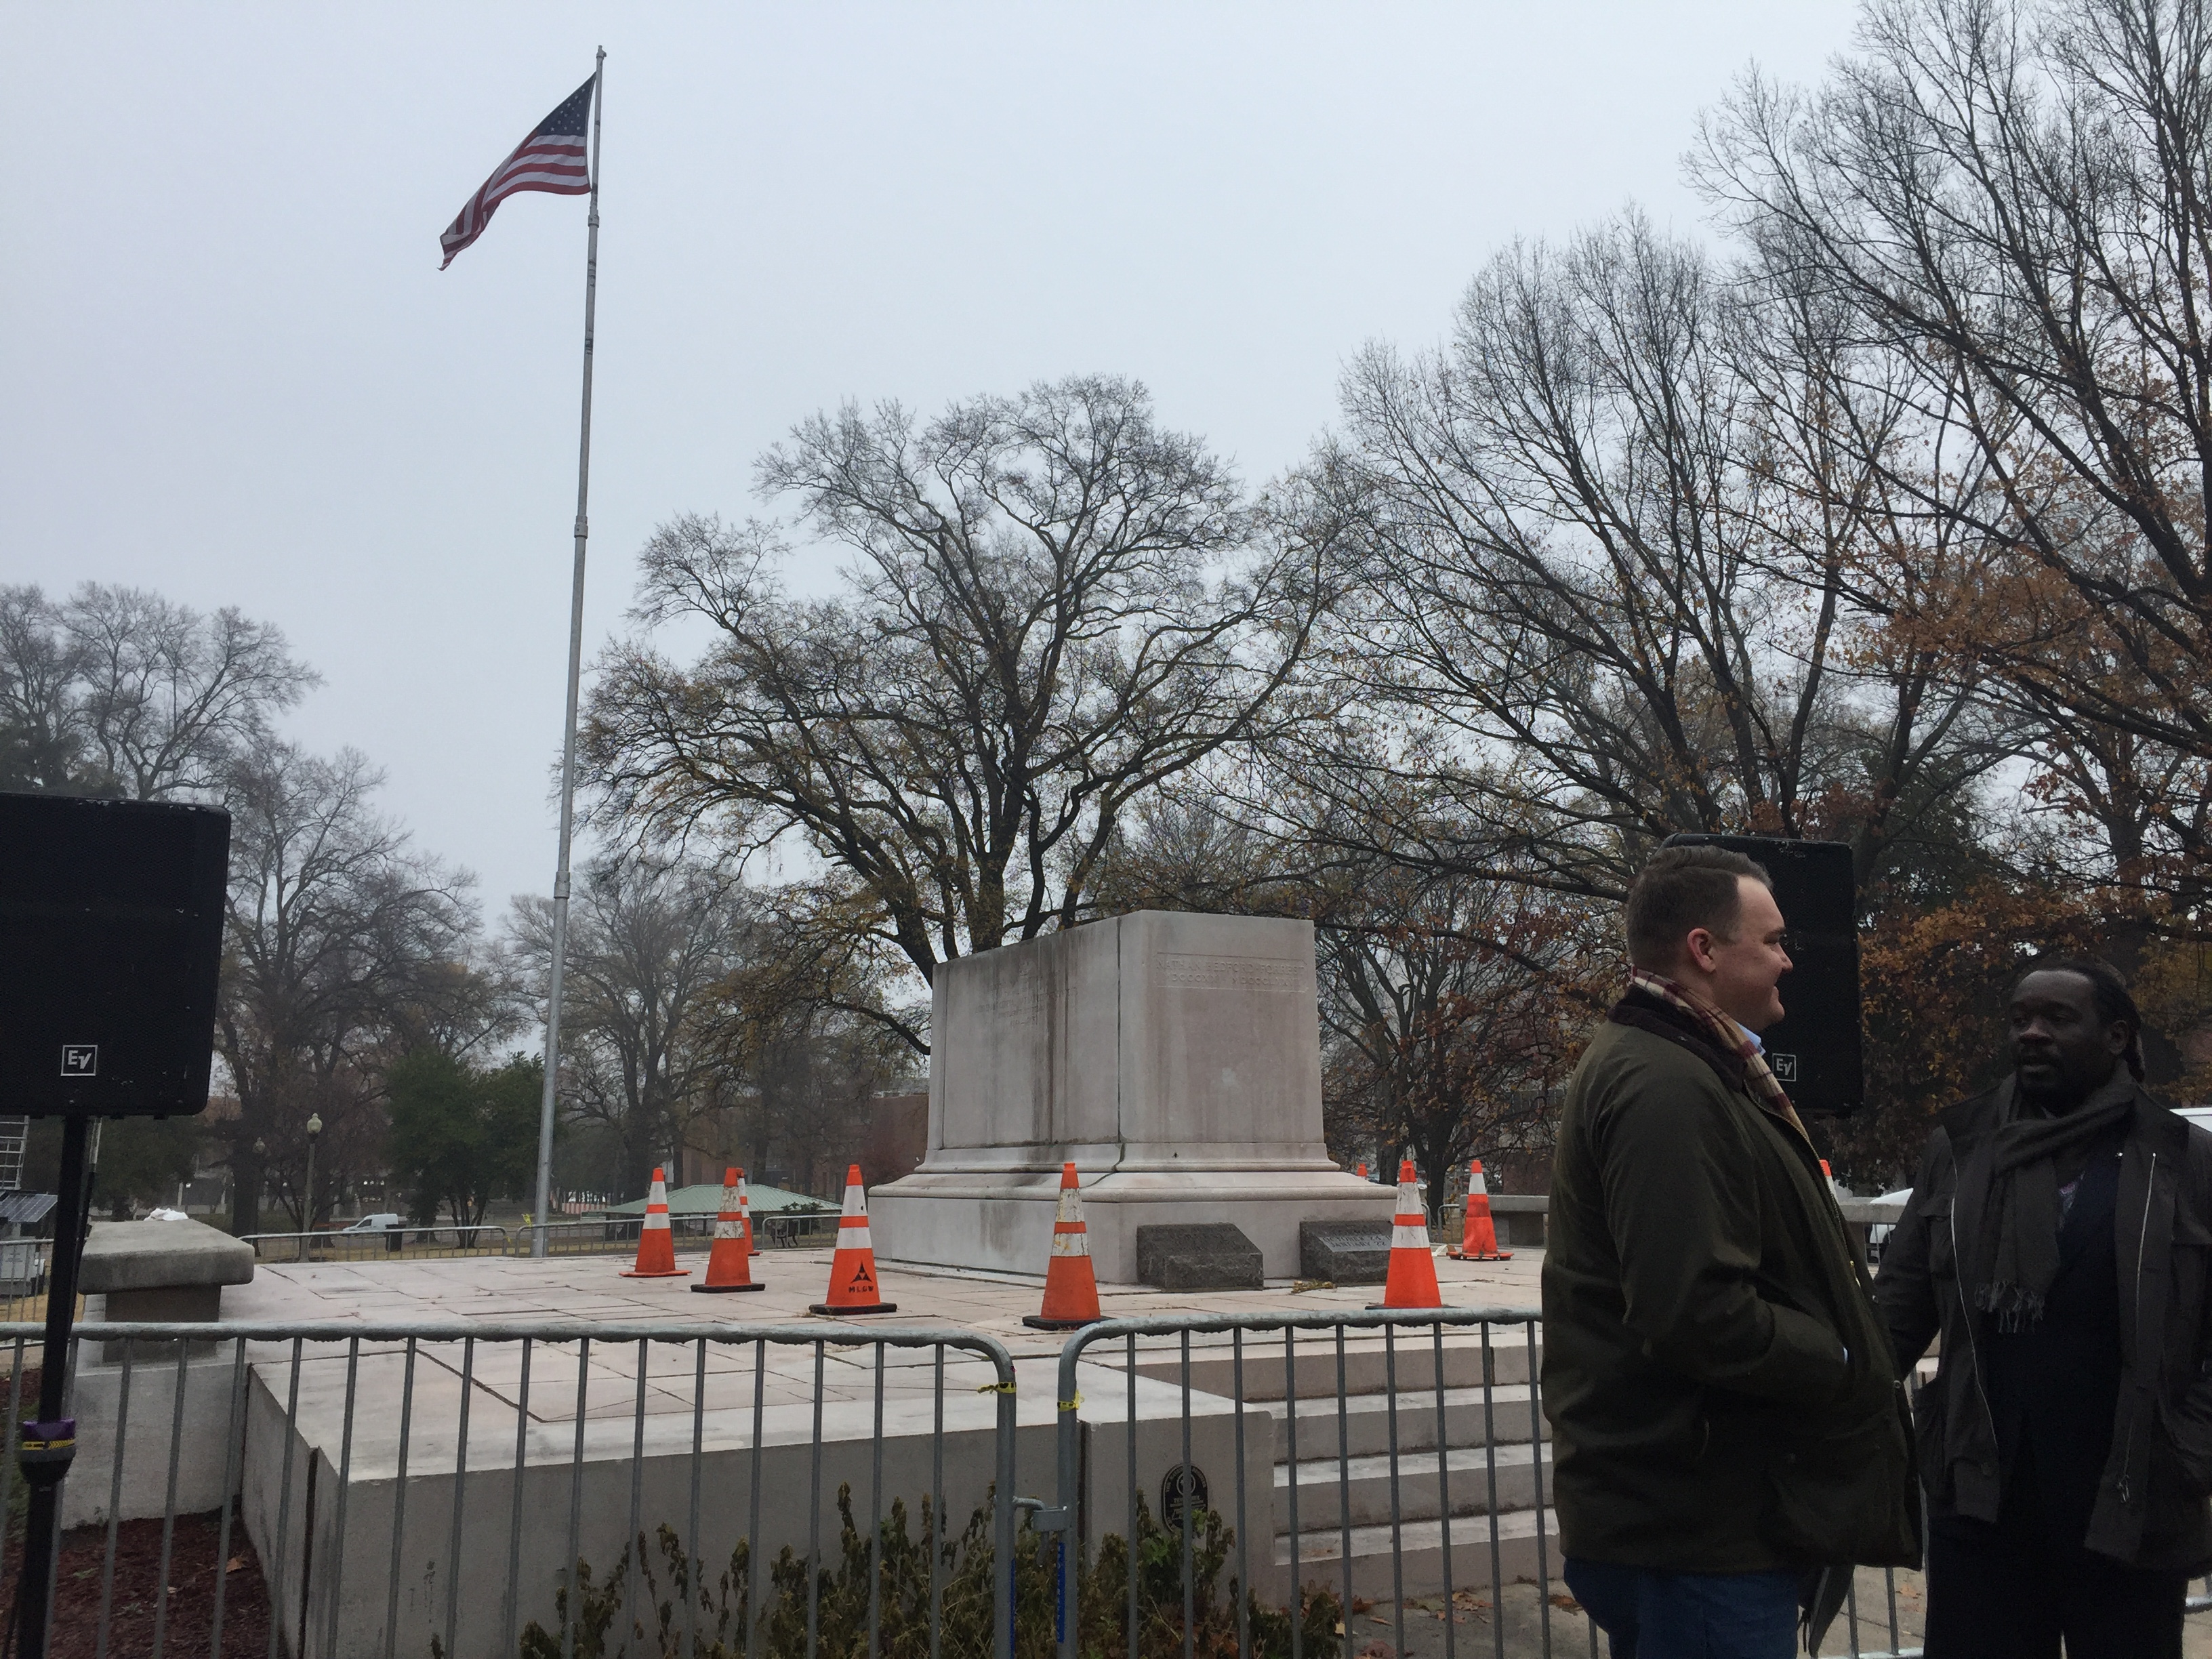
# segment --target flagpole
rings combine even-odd
[[[599,222],[600,144],[605,52],[598,49],[593,87],[591,185],[589,204],[580,445],[565,720],[561,781],[558,852],[553,896],[551,953],[544,1065],[544,1080],[531,1253],[535,1260],[548,1255],[550,1168],[556,1117],[567,923],[570,896],[574,757],[580,672],[586,552],[597,257]]]

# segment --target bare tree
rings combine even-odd
[[[927,1010],[896,1005],[890,997],[905,961],[866,924],[873,907],[847,876],[839,876],[756,892],[740,962],[719,988],[711,1040],[732,1083],[727,1108],[691,1142],[702,1150],[732,1154],[757,1170],[779,1167],[804,1191],[839,1177],[866,1138],[872,1096],[907,1074],[921,1044]]]
[[[625,1198],[644,1194],[653,1165],[674,1163],[693,1121],[727,1103],[727,1073],[711,1041],[718,987],[733,968],[743,917],[738,894],[699,866],[604,859],[584,870],[568,926],[564,973],[562,1096],[569,1122],[601,1127],[620,1149],[619,1167],[604,1172],[607,1187]],[[542,1000],[550,959],[550,901],[531,896],[515,900],[512,939],[524,971]]]
[[[1677,830],[1841,835],[1857,842],[1863,878],[1908,825],[1900,811],[1964,786],[2005,751],[1983,731],[1971,687],[1937,652],[1881,649],[1879,615],[1851,603],[1848,562],[1883,521],[1863,464],[1829,436],[1843,425],[1819,316],[1771,305],[1754,314],[1727,293],[1701,253],[1662,240],[1634,215],[1556,251],[1540,246],[1503,253],[1468,288],[1449,349],[1411,362],[1371,349],[1346,375],[1346,433],[1323,448],[1304,480],[1305,511],[1328,527],[1311,532],[1350,560],[1327,659],[1357,684],[1364,715],[1285,763],[1310,786],[1334,789],[1350,825],[1375,823],[1375,805],[1401,797],[1422,814],[1391,826],[1393,854],[1586,893],[1617,893],[1650,846]]]
[[[1434,875],[1380,861],[1359,881],[1342,888],[1319,921],[1322,1026],[1336,1048],[1331,1117],[1340,1125],[1357,1124],[1367,1143],[1409,1151],[1425,1180],[1431,1214],[1440,1214],[1452,1171],[1473,1156],[1549,1148],[1555,1090],[1577,1054],[1597,998],[1589,981],[1606,972],[1601,918],[1585,907],[1525,884],[1459,874]]]
[[[2204,289],[2212,259],[2212,30],[2202,0],[1879,0],[1863,14],[1861,55],[1840,62],[1819,94],[1796,94],[1752,77],[1705,134],[1700,171],[1715,199],[1733,213],[1767,279],[1820,290],[1851,313],[1865,356],[1910,394],[1911,419],[1897,441],[1866,448],[1902,511],[1942,526],[1981,561],[1969,593],[1936,585],[1912,611],[1934,628],[1965,622],[1954,636],[2033,702],[2193,756],[2212,754],[2212,556],[2204,532],[2212,498],[2212,335]]]
[[[37,586],[0,586],[0,785],[31,792],[102,793],[103,780],[85,778],[82,770],[85,736],[80,649],[61,626],[54,608]]]
[[[744,849],[793,835],[868,895],[874,928],[927,980],[939,961],[1073,922],[1122,815],[1149,790],[1292,712],[1281,692],[1304,656],[1321,599],[1313,549],[1256,519],[1226,466],[1194,439],[1161,429],[1143,388],[1119,380],[1078,379],[958,405],[924,426],[896,406],[813,418],[760,463],[762,489],[797,501],[801,524],[855,554],[841,596],[804,603],[784,596],[775,571],[788,550],[774,527],[685,517],[665,525],[647,549],[638,616],[649,625],[690,617],[714,629],[714,644],[688,670],[635,643],[605,659],[584,738],[588,765],[614,805],[646,835],[709,830]]]
[[[26,787],[143,799],[220,796],[231,763],[270,734],[270,715],[294,704],[318,678],[291,656],[282,632],[228,607],[207,616],[143,590],[86,583],[58,605],[35,587],[0,588],[0,744],[16,752],[14,774]]]
[[[405,831],[375,813],[368,801],[381,776],[352,750],[325,761],[284,744],[266,741],[232,768],[223,799],[233,817],[226,947],[215,1042],[239,1101],[239,1115],[221,1124],[234,1176],[234,1231],[256,1231],[264,1183],[299,1226],[313,1226],[352,1176],[379,1166],[383,1150],[382,1065],[392,1051],[396,1025],[465,983],[453,970],[468,958],[476,916],[468,878],[413,851]],[[304,1191],[307,1121],[320,1116],[314,1192]]]

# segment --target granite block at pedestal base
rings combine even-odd
[[[1342,1285],[1382,1284],[1387,1281],[1392,1228],[1387,1222],[1304,1222],[1299,1228],[1301,1274],[1304,1279]]]
[[[1157,1288],[1172,1291],[1261,1289],[1263,1284],[1261,1252],[1234,1224],[1216,1223],[1144,1226],[1136,1230],[1139,1282]]]
[[[1094,1272],[1101,1284],[1138,1284],[1137,1231],[1156,1225],[1226,1223],[1238,1227],[1261,1252],[1265,1276],[1283,1280],[1301,1277],[1299,1226],[1306,1219],[1377,1223],[1387,1231],[1395,1193],[1330,1167],[1319,1170],[1117,1170],[1094,1177],[1082,1169],[1081,1194]],[[1042,1275],[1048,1264],[1060,1192],[1059,1165],[1047,1170],[918,1173],[868,1195],[872,1231],[879,1258]]]

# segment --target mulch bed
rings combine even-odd
[[[164,1653],[194,1656],[210,1652],[216,1583],[224,1581],[222,1653],[261,1657],[269,1649],[269,1601],[261,1569],[242,1522],[234,1514],[228,1564],[218,1559],[222,1511],[176,1517],[171,1544],[168,1595],[163,1632]],[[112,1595],[106,1650],[110,1656],[152,1655],[161,1554],[162,1522],[159,1517],[121,1522],[117,1530]],[[65,1533],[57,1583],[51,1659],[93,1659],[98,1642],[107,1529],[94,1526]],[[6,1553],[9,1594],[12,1596],[22,1556],[21,1538],[10,1537]]]

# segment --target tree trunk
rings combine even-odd
[[[264,1175],[260,1163],[247,1154],[234,1151],[233,1156],[232,1232],[239,1237],[260,1231],[260,1199]]]

